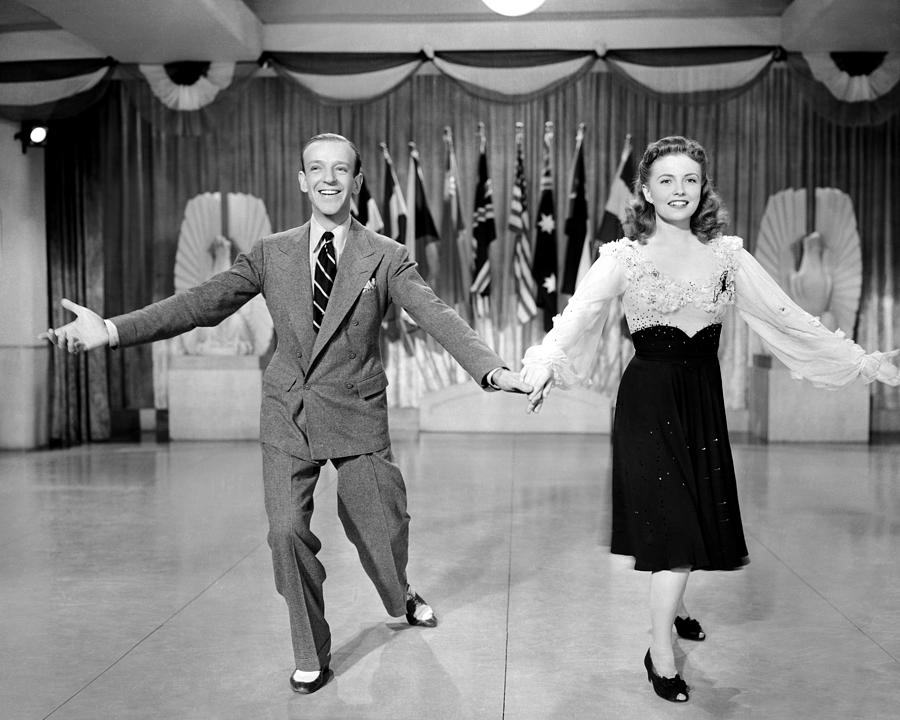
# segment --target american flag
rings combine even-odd
[[[523,154],[523,125],[517,122],[516,147],[517,153],[515,181],[513,185],[508,224],[508,230],[514,234],[514,251],[513,268],[516,296],[516,316],[520,324],[525,324],[537,314],[535,299],[536,290],[531,268],[532,262],[530,239],[530,225],[527,204],[527,183],[525,177]]]

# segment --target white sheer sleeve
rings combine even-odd
[[[608,314],[611,301],[625,290],[626,278],[624,271],[614,252],[605,252],[607,246],[601,249],[601,255],[594,263],[579,285],[562,314],[555,317],[553,327],[547,334],[541,344],[527,348],[522,365],[542,365],[552,370],[554,383],[563,388],[578,384],[588,384],[598,355],[604,323]]]
[[[740,314],[750,327],[761,337],[768,348],[791,370],[794,377],[802,377],[821,387],[836,387],[846,385],[861,376],[868,384],[879,378],[879,368],[886,359],[886,354],[879,352],[867,354],[864,349],[845,336],[842,330],[831,332],[816,318],[795,304],[777,283],[748,252],[739,249],[735,287],[735,304]]]

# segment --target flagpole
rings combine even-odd
[[[593,375],[595,387],[601,392],[614,393],[627,360],[625,353],[628,345],[625,334],[622,329],[623,313],[621,298],[617,298],[611,301],[603,332],[603,338],[597,363]],[[627,133],[625,139],[616,169],[610,178],[608,196],[604,207],[602,219],[595,234],[594,243],[598,249],[605,243],[611,242],[622,237],[622,214],[632,192],[633,179],[630,172],[626,178],[626,172],[632,153],[632,135]]]
[[[395,186],[400,187],[399,181],[392,158],[388,149],[386,142],[381,142],[379,145],[382,151],[386,163],[390,169],[392,178]]]
[[[574,157],[570,176],[569,207],[566,225],[567,244],[563,282],[561,286],[566,295],[560,295],[561,302],[564,297],[566,302],[561,304],[561,311],[596,258],[594,239],[589,231],[589,214],[586,197],[584,155],[584,140],[586,124],[582,122],[577,125]],[[580,243],[580,249],[570,244],[573,240]]]
[[[615,172],[614,178],[620,176],[629,157],[632,151],[632,137],[630,133],[627,133],[625,137],[625,142],[624,142],[618,165]]]
[[[415,239],[416,227],[416,186],[418,170],[418,153],[415,141],[408,141],[409,159],[406,203],[410,214],[407,223],[407,229],[406,244],[412,260],[417,261],[422,265],[424,264],[416,257],[417,251]]]
[[[455,155],[452,130],[448,124],[443,127],[443,139],[445,146],[445,159],[443,171],[442,208],[442,215],[440,227],[439,254],[440,258],[439,275],[434,278],[441,298],[465,317],[467,310],[459,305],[462,302],[468,305],[468,282],[464,291],[459,285],[459,266],[462,260],[460,255],[458,239],[459,207],[458,199],[459,183],[455,170]],[[439,347],[439,354],[444,363],[451,384],[459,383],[458,372],[460,367],[445,349]],[[457,297],[457,290],[466,294],[463,298]]]

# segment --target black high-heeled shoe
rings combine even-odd
[[[676,616],[674,620],[674,625],[678,635],[682,638],[695,641],[705,641],[706,635],[698,621],[690,616],[684,618]]]
[[[644,664],[648,674],[648,681],[652,683],[654,690],[658,696],[668,701],[678,703],[687,702],[689,699],[689,687],[677,673],[674,678],[659,676],[654,670],[649,648],[644,659]],[[679,695],[684,695],[680,699]]]

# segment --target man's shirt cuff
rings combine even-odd
[[[117,348],[119,344],[119,337],[118,332],[116,327],[112,321],[108,319],[104,319],[105,324],[108,332],[109,338],[109,348]]]

